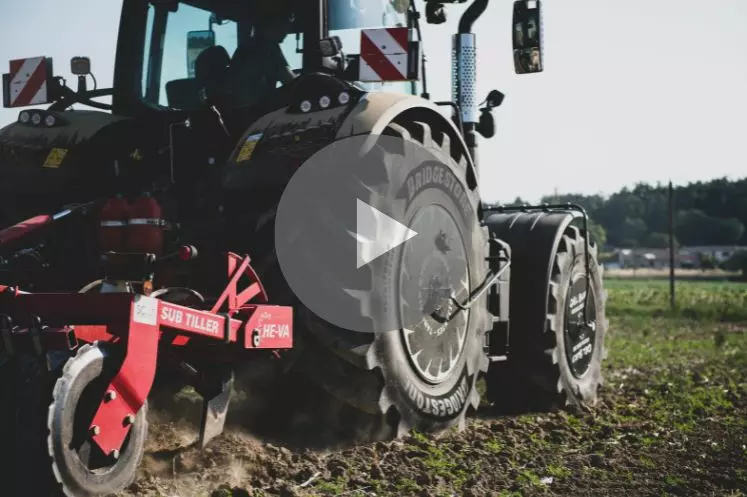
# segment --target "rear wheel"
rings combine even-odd
[[[374,153],[381,153],[381,171],[371,174],[377,178],[375,192],[359,200],[390,214],[420,235],[382,257],[387,258],[380,270],[372,271],[370,288],[365,288],[359,302],[364,315],[367,308],[378,306],[391,315],[398,312],[404,315],[403,302],[416,302],[422,307],[431,308],[433,298],[442,300],[435,317],[426,316],[406,328],[376,333],[359,333],[337,327],[299,305],[296,324],[306,330],[294,370],[314,382],[333,396],[358,410],[360,422],[373,430],[368,437],[401,435],[412,429],[428,431],[463,425],[467,411],[480,405],[476,385],[477,377],[487,369],[487,358],[483,352],[484,336],[491,322],[483,298],[467,311],[458,312],[455,305],[435,290],[447,288],[457,301],[464,302],[486,277],[487,230],[480,225],[478,191],[468,187],[468,161],[446,133],[436,132],[425,121],[410,121],[390,125],[384,134],[405,141],[398,151],[382,145]],[[273,279],[280,278],[276,259],[272,257]],[[409,151],[416,148],[427,153],[428,160]],[[418,280],[420,285],[404,285],[408,279]],[[297,242],[303,246],[302,233]],[[442,323],[446,315],[453,319]]]
[[[489,321],[485,304],[482,300],[469,310],[460,312],[446,299],[439,308],[440,317],[455,316],[445,323],[428,316],[404,329],[371,334],[354,333],[331,326],[307,311],[304,320],[314,336],[329,349],[330,361],[312,377],[335,396],[375,416],[388,416],[399,436],[411,429],[429,431],[464,425],[466,411],[479,405],[476,383],[479,373],[487,369],[487,359],[483,351],[484,337]],[[487,275],[486,260],[487,232],[480,226],[478,212],[479,194],[467,186],[467,165],[465,157],[453,153],[447,134],[435,133],[427,122],[414,121],[391,125],[386,133],[404,140],[403,157],[386,157],[388,191],[383,197],[363,199],[375,207],[377,201],[389,207],[392,213],[420,235],[403,245],[401,256],[387,265],[387,275],[381,275],[369,294],[370,299],[388,302],[392,307],[401,307],[404,302],[415,302],[423,308],[429,308],[429,299],[440,298],[436,289],[445,288],[460,301],[466,301]],[[411,150],[424,148],[434,161],[420,161]],[[406,278],[418,279],[419,285],[404,285]],[[402,189],[408,191],[409,201],[402,201]]]

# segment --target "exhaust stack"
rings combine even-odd
[[[465,136],[465,141],[475,164],[477,165],[476,147],[477,148],[475,127],[479,120],[477,93],[477,66],[476,36],[472,31],[473,23],[484,13],[490,0],[475,0],[466,10],[459,21],[458,32],[452,36],[452,100],[458,104],[461,114],[458,118],[462,120]]]

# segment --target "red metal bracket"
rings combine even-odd
[[[123,363],[108,387],[90,426],[93,439],[105,453],[116,455],[129,432],[130,425],[148,397],[156,372],[160,338],[165,331],[175,331],[185,338],[197,337],[227,344],[238,344],[243,349],[287,349],[293,346],[292,307],[246,303],[258,296],[265,303],[268,297],[256,273],[249,264],[249,258],[229,253],[229,283],[211,311],[189,308],[150,297],[125,293],[28,294],[0,285],[0,315],[7,315],[11,320],[40,316],[46,327],[44,333],[58,332],[73,325],[77,340],[102,339],[124,345],[125,353]],[[238,282],[243,275],[249,279],[248,287],[238,292]],[[228,309],[228,315],[216,314],[225,304]],[[20,328],[27,323],[14,322]],[[232,318],[240,311],[241,319]]]
[[[266,303],[268,300],[267,294],[256,273],[250,265],[250,257],[246,256],[242,257],[234,253],[228,253],[228,276],[229,280],[226,287],[210,311],[217,314],[226,303],[228,315],[232,316],[245,304],[258,296],[261,302]],[[247,276],[250,282],[247,288],[240,292],[237,291],[239,279],[243,276]]]
[[[159,336],[158,317],[158,300],[138,295],[133,298],[130,308],[129,325],[119,333],[124,337],[126,352],[119,371],[111,382],[91,423],[90,430],[93,439],[106,454],[117,455],[125,439],[134,420],[148,396],[154,380],[156,371]]]

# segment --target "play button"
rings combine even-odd
[[[461,216],[461,199],[452,173],[427,150],[411,142],[389,136],[380,136],[372,149],[369,134],[335,142],[318,151],[295,170],[282,194],[275,216],[275,253],[285,281],[299,303],[327,323],[346,330],[368,333],[385,332],[419,327],[434,335],[445,332],[444,320],[459,313],[454,303],[469,299],[468,252],[464,245],[465,224]]]
[[[357,226],[356,236],[357,244],[357,265],[358,269],[414,237],[417,233],[379,210],[357,199],[357,218],[356,222]]]

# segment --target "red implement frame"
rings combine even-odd
[[[162,333],[177,334],[186,338],[198,338],[216,341],[246,349],[287,349],[293,347],[292,328],[292,307],[247,303],[256,296],[266,302],[266,295],[256,274],[249,264],[250,258],[229,254],[229,283],[211,311],[193,309],[142,295],[122,293],[76,294],[28,294],[0,285],[0,350],[11,345],[8,337],[22,336],[28,332],[34,337],[57,336],[56,340],[40,339],[45,344],[70,344],[72,330],[76,339],[84,341],[100,338],[119,343],[125,348],[124,360],[108,388],[91,423],[92,437],[106,455],[118,451],[127,435],[132,418],[140,410],[148,396],[155,377],[159,343]],[[239,292],[238,283],[242,275],[248,278],[249,286]],[[14,324],[29,327],[24,330],[12,329]],[[216,314],[227,303],[226,314]],[[63,333],[66,340],[59,340]]]

